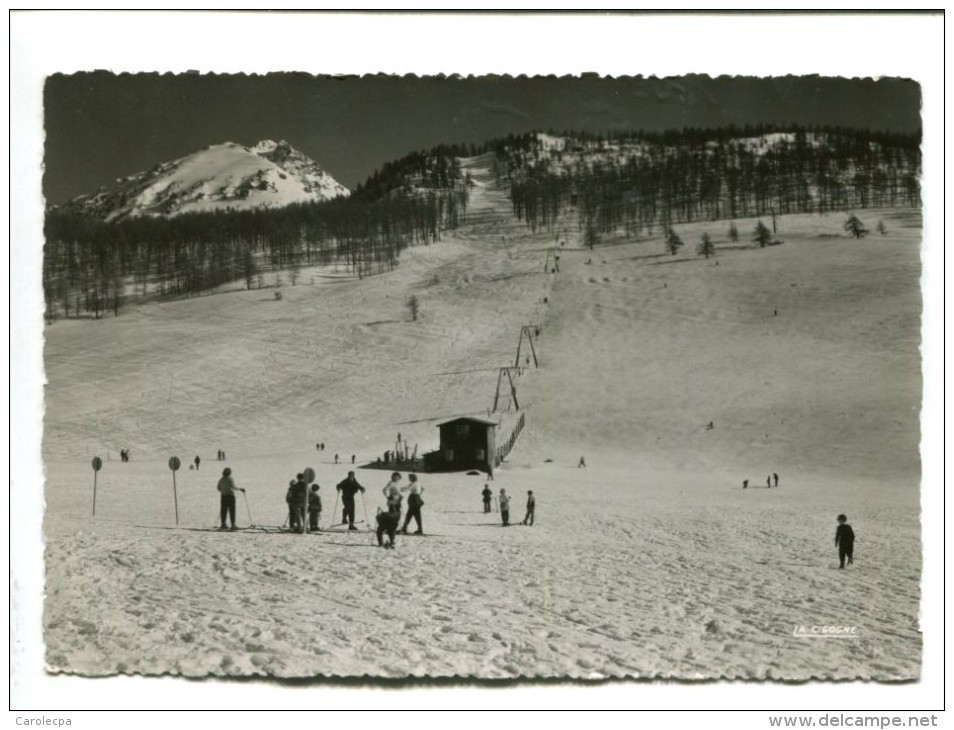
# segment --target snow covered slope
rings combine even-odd
[[[150,305],[99,321],[59,321],[46,329],[47,405],[45,427],[47,578],[44,622],[48,664],[55,672],[268,675],[679,677],[911,679],[920,676],[919,371],[919,216],[909,210],[860,213],[869,230],[882,218],[888,233],[853,242],[843,235],[843,215],[779,217],[782,246],[748,247],[755,220],[737,220],[743,241],[730,243],[724,222],[675,227],[688,246],[677,256],[665,255],[661,233],[581,249],[573,217],[561,222],[560,272],[543,272],[554,233],[533,234],[514,220],[485,158],[464,161],[474,183],[467,224],[438,244],[407,250],[393,272],[356,281],[326,269],[305,270],[280,301],[257,289]],[[302,536],[271,532],[207,533],[217,520],[216,480],[225,465],[248,492],[238,505],[240,525],[282,525],[288,481],[306,466],[315,467],[324,505],[322,528],[340,511],[333,486],[352,468],[392,448],[396,432],[423,450],[436,447],[438,421],[491,407],[500,366],[512,364],[521,325],[540,324],[539,369],[525,368],[515,383],[528,425],[490,487],[513,495],[512,518],[522,519],[527,489],[537,496],[537,525],[506,528],[480,508],[481,476],[424,474],[424,538],[399,537],[397,551],[374,550],[367,530]],[[839,512],[846,512],[858,538],[854,566],[841,572],[832,542]],[[386,474],[358,469],[368,494],[358,504],[359,519],[374,520]],[[828,640],[794,636],[797,626],[857,625],[857,638]],[[199,453],[202,470],[178,472],[180,529],[176,529],[168,457],[174,453],[186,464]],[[717,244],[717,258],[708,261],[689,250],[705,230]],[[92,456],[102,456],[96,518],[91,518]],[[420,298],[420,320],[412,323],[403,306],[412,293]],[[765,476],[779,473],[780,488],[765,489]],[[131,448],[132,462],[119,463],[118,449]]]
[[[151,215],[173,216],[181,213],[220,210],[244,210],[265,207],[280,207],[293,203],[324,200],[349,194],[348,190],[312,160],[283,141],[263,140],[250,148],[229,142],[213,146],[176,160],[159,164],[150,170],[122,178],[90,195],[79,196],[65,205],[73,210],[110,221],[132,216]]]

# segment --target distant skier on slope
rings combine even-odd
[[[498,499],[500,512],[503,526],[509,526],[509,498],[506,494],[505,489],[501,487]]]
[[[586,465],[585,458],[581,456],[578,464],[578,468],[582,468],[587,466]]]
[[[199,455],[196,455],[194,461],[195,466],[195,470],[198,471],[199,469],[200,463],[200,459]]]
[[[355,505],[354,498],[357,491],[365,493],[366,489],[357,482],[354,471],[349,471],[346,479],[336,485],[337,491],[341,493],[342,501],[344,507],[342,523],[349,522],[349,530],[354,530],[358,529],[354,526],[355,512]]]
[[[777,473],[773,473],[774,482],[774,486],[778,488],[779,476]]]
[[[228,516],[231,526],[231,530],[236,530],[235,517],[236,506],[235,493],[237,490],[245,493],[246,489],[237,487],[234,482],[231,475],[232,473],[230,468],[224,468],[222,476],[218,482],[217,488],[220,493],[220,529],[226,529],[226,517]]]
[[[491,513],[491,504],[492,492],[490,489],[488,484],[486,484],[481,494],[483,499],[484,513]]]
[[[535,515],[535,498],[532,490],[528,490],[527,510],[526,515],[522,523],[524,525],[533,526]]]

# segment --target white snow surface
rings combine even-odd
[[[744,248],[755,220],[736,221],[744,240],[729,244],[726,221],[675,227],[687,245],[676,257],[665,255],[660,234],[613,238],[593,252],[583,249],[571,215],[552,233],[534,235],[510,217],[508,200],[493,185],[486,157],[463,161],[476,182],[466,225],[437,244],[407,250],[395,271],[358,281],[315,269],[276,301],[271,290],[252,290],[143,306],[100,321],[60,321],[46,329],[46,657],[50,671],[97,675],[118,673],[301,676],[649,677],[782,679],[845,678],[911,679],[920,676],[919,376],[919,216],[905,211],[858,212],[870,230],[883,218],[889,234],[855,241],[843,237],[844,215],[781,217],[782,247]],[[492,404],[499,366],[512,365],[521,325],[543,328],[534,343],[541,367],[525,367],[516,388],[528,425],[490,487],[513,497],[511,521],[522,520],[528,489],[537,497],[537,525],[501,527],[499,514],[481,511],[482,476],[422,473],[424,537],[399,536],[393,552],[372,547],[372,533],[331,526],[336,483],[345,477],[353,453],[364,464],[392,447],[397,433],[423,451],[438,447],[436,423],[462,413],[484,413]],[[238,500],[239,525],[280,526],[286,517],[285,489],[296,473],[313,466],[324,505],[321,534],[246,531],[218,533],[216,480],[225,465],[248,492]],[[833,537],[839,512],[845,512],[857,535],[854,566],[839,571]],[[383,506],[384,471],[356,470],[368,493],[357,504],[361,521]],[[856,626],[854,638],[796,638],[796,626]],[[704,230],[711,233],[719,254],[709,262],[689,251]],[[543,273],[545,256],[563,238],[558,274]],[[184,464],[176,476],[178,528],[168,458],[175,453]],[[419,296],[421,320],[411,323],[403,305],[410,294]],[[94,517],[92,456],[102,456]],[[764,487],[772,471],[780,475],[779,489]],[[132,462],[119,463],[122,447],[131,449]],[[200,471],[185,466],[199,453]]]
[[[283,141],[262,140],[250,149],[231,142],[212,146],[176,160],[160,164],[150,170],[117,180],[114,185],[104,187],[94,194],[75,198],[70,205],[92,211],[107,220],[146,215],[176,215],[189,212],[207,212],[217,210],[245,210],[266,207],[281,207],[295,203],[312,202],[348,195],[349,191],[312,160]]]

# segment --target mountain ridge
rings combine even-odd
[[[294,203],[315,202],[349,195],[350,191],[331,176],[315,161],[294,148],[285,140],[264,139],[250,147],[231,142],[215,144],[180,158],[160,163],[147,170],[116,179],[113,183],[100,187],[96,192],[75,197],[60,207],[75,213],[109,222],[143,216],[173,217],[184,213],[283,207]]]

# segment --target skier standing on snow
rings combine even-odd
[[[845,568],[845,558],[850,566],[853,562],[853,545],[855,536],[851,526],[847,524],[847,518],[845,514],[840,514],[837,518],[839,525],[836,530],[835,540],[835,544],[839,549],[839,557],[840,563],[839,568]]]
[[[290,507],[294,514],[296,519],[296,523],[293,529],[303,533],[305,530],[305,515],[308,492],[308,488],[303,474],[299,473],[292,485],[291,490],[291,500]]]
[[[484,513],[491,513],[491,503],[492,493],[490,489],[489,490],[489,485],[485,484],[485,486],[481,494],[483,498]]]
[[[528,490],[527,512],[522,524],[525,525],[533,526],[535,513],[535,500],[532,490]]]
[[[501,488],[499,492],[499,507],[503,526],[509,526],[509,498],[506,494],[505,489]]]
[[[295,484],[295,480],[291,480],[287,491],[286,492],[286,502],[288,509],[288,519],[289,529],[293,531],[298,530],[298,512],[295,508],[294,500]]]
[[[222,476],[218,482],[217,488],[220,493],[220,529],[226,529],[226,517],[228,516],[231,526],[231,530],[237,529],[235,522],[236,503],[235,492],[238,491],[245,493],[245,489],[236,486],[231,476],[231,468],[224,468]]]
[[[779,477],[777,473],[773,473],[774,482],[774,486],[778,488],[778,485]]]
[[[409,474],[410,488],[410,494],[408,497],[408,511],[401,530],[402,533],[407,534],[407,527],[413,517],[417,525],[417,530],[413,533],[419,536],[423,534],[422,527],[421,508],[424,503],[422,497],[423,489],[418,483],[416,474]]]
[[[319,484],[313,484],[309,495],[308,502],[309,529],[313,531],[319,531],[319,516],[322,509],[319,493]]]
[[[355,503],[354,501],[355,493],[359,491],[363,493],[367,490],[359,484],[355,478],[354,471],[349,471],[346,479],[337,484],[336,488],[341,494],[344,510],[343,512],[342,523],[349,522],[349,530],[354,530],[358,529],[354,526],[355,514]]]
[[[196,471],[200,470],[199,469],[200,461],[200,457],[196,454],[194,461]]]

